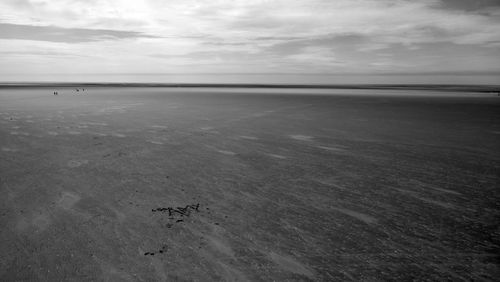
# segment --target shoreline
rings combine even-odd
[[[114,88],[118,87],[129,88],[141,87],[154,88],[253,88],[276,89],[348,89],[371,90],[416,90],[450,92],[468,92],[491,93],[500,93],[500,85],[463,85],[441,84],[242,84],[236,83],[232,84],[210,83],[75,83],[30,82],[20,83],[0,83],[0,89],[17,88],[48,88],[57,87],[61,88],[70,87],[105,87]]]

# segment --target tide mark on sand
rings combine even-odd
[[[126,137],[126,135],[119,133],[112,133],[112,136],[120,138],[122,138]]]
[[[308,142],[313,141],[313,137],[312,136],[302,135],[290,135],[290,138],[301,141],[306,141]]]
[[[152,143],[153,144],[159,145],[163,145],[164,143],[160,141],[154,140],[149,140],[148,142]]]
[[[455,207],[451,204],[439,201],[434,200],[421,197],[416,196],[412,196],[415,198],[427,203],[439,206],[444,208],[451,209]]]
[[[209,243],[212,247],[213,248],[219,252],[224,254],[230,257],[234,257],[234,252],[227,242],[220,240],[220,239],[209,236],[206,236],[206,239],[207,237]]]
[[[124,113],[129,109],[134,107],[138,105],[142,105],[144,103],[134,103],[136,104],[121,105],[105,107],[98,110],[99,113],[109,114],[110,113]]]
[[[253,140],[258,140],[258,138],[253,136],[250,136],[242,135],[238,137],[242,139]]]
[[[216,151],[222,154],[229,155],[233,156],[237,154],[236,153],[231,151],[226,150],[222,150],[217,148],[213,146],[207,145],[205,145],[206,147],[211,149],[212,150]]]
[[[371,216],[355,211],[343,208],[341,208],[333,207],[333,209],[339,212],[359,220],[362,221],[367,224],[373,224],[377,223],[377,219]]]
[[[154,128],[163,129],[167,129],[168,127],[164,125],[152,125],[149,127]]]
[[[266,155],[270,156],[274,158],[281,159],[287,159],[287,157],[281,155],[275,154],[268,154]]]
[[[320,179],[318,180],[314,180],[317,182],[323,185],[324,185],[338,189],[343,190],[347,190],[347,188],[343,186],[338,184],[336,179]]]
[[[438,187],[436,187],[433,185],[429,184],[413,179],[409,182],[416,185],[420,187],[440,192],[456,195],[462,195],[461,193],[451,190]],[[414,192],[406,190],[403,190],[411,193],[415,193]],[[402,190],[401,192],[403,192]]]
[[[297,274],[303,275],[309,278],[314,278],[314,272],[309,269],[301,263],[291,257],[279,255],[273,252],[272,251],[269,255],[272,261],[281,267],[283,270]]]
[[[225,263],[219,261],[218,263],[222,269],[222,274],[224,278],[224,281],[236,281],[241,282],[250,281],[244,274],[235,268]]]
[[[454,191],[442,188],[436,187],[427,187],[429,188],[433,190],[434,190],[445,193],[457,195],[461,195],[461,193]]]
[[[265,112],[260,113],[260,112],[258,113],[254,113],[249,116],[254,117],[263,117],[267,115],[267,113]]]
[[[393,188],[396,190],[402,193],[419,200],[426,203],[436,205],[445,208],[450,209],[454,208],[454,205],[447,203],[431,199],[426,198],[419,196],[416,192],[404,189],[398,188]]]
[[[341,148],[332,147],[326,146],[317,146],[317,148],[318,148],[330,151],[337,152],[344,152],[345,150]]]
[[[109,125],[107,123],[95,122],[80,122],[80,125],[93,126],[105,126]]]
[[[29,136],[30,134],[26,132],[16,131],[11,131],[10,134],[12,135],[16,135]]]
[[[218,152],[222,154],[229,155],[233,156],[237,154],[231,151],[223,150],[215,150]]]

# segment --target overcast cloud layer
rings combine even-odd
[[[105,0],[1,0],[0,6],[0,74],[47,73],[277,73],[466,73],[500,73],[500,4],[495,0],[422,0],[416,1],[394,0],[221,0],[201,1],[195,0],[143,1]]]

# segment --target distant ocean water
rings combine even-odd
[[[383,75],[347,74],[343,75],[321,74],[2,74],[0,77],[0,82],[103,82],[140,83],[245,83],[249,84],[256,83],[270,84],[274,83],[279,84],[483,84],[490,85],[499,84],[500,80],[500,75],[467,75],[463,74],[459,75],[452,74],[398,75]]]

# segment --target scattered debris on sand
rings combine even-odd
[[[168,248],[168,246],[167,245],[163,245],[161,249],[155,252],[145,252],[144,255],[147,256],[149,255],[154,256],[156,254],[162,254],[167,252]]]
[[[180,218],[179,217],[175,218],[176,215],[182,217],[186,216],[190,216],[191,212],[194,211],[199,212],[200,203],[195,203],[197,204],[187,205],[184,207],[167,207],[165,208],[161,207],[153,209],[152,208],[152,212],[167,212],[168,210],[169,220],[175,220],[175,224],[176,223],[184,222],[184,219]],[[161,249],[155,252],[145,252],[144,255],[147,256],[153,256],[156,254],[162,254],[167,252],[167,245],[163,245]],[[171,222],[164,225],[168,228],[172,228],[174,224]]]
[[[167,212],[168,210],[168,215],[170,216],[174,216],[176,213],[181,215],[182,216],[189,216],[192,210],[199,212],[199,210],[200,204],[198,203],[194,205],[187,205],[184,207],[180,207],[172,208],[174,207],[160,208],[152,209],[152,212]]]
[[[174,223],[179,223],[184,222],[184,216],[189,217],[192,211],[200,212],[199,211],[200,204],[198,202],[197,204],[187,205],[184,207],[164,207],[166,208],[161,207],[153,209],[152,208],[152,212],[161,212],[163,213],[168,211],[168,219],[171,221],[164,226],[171,229],[174,225]]]

